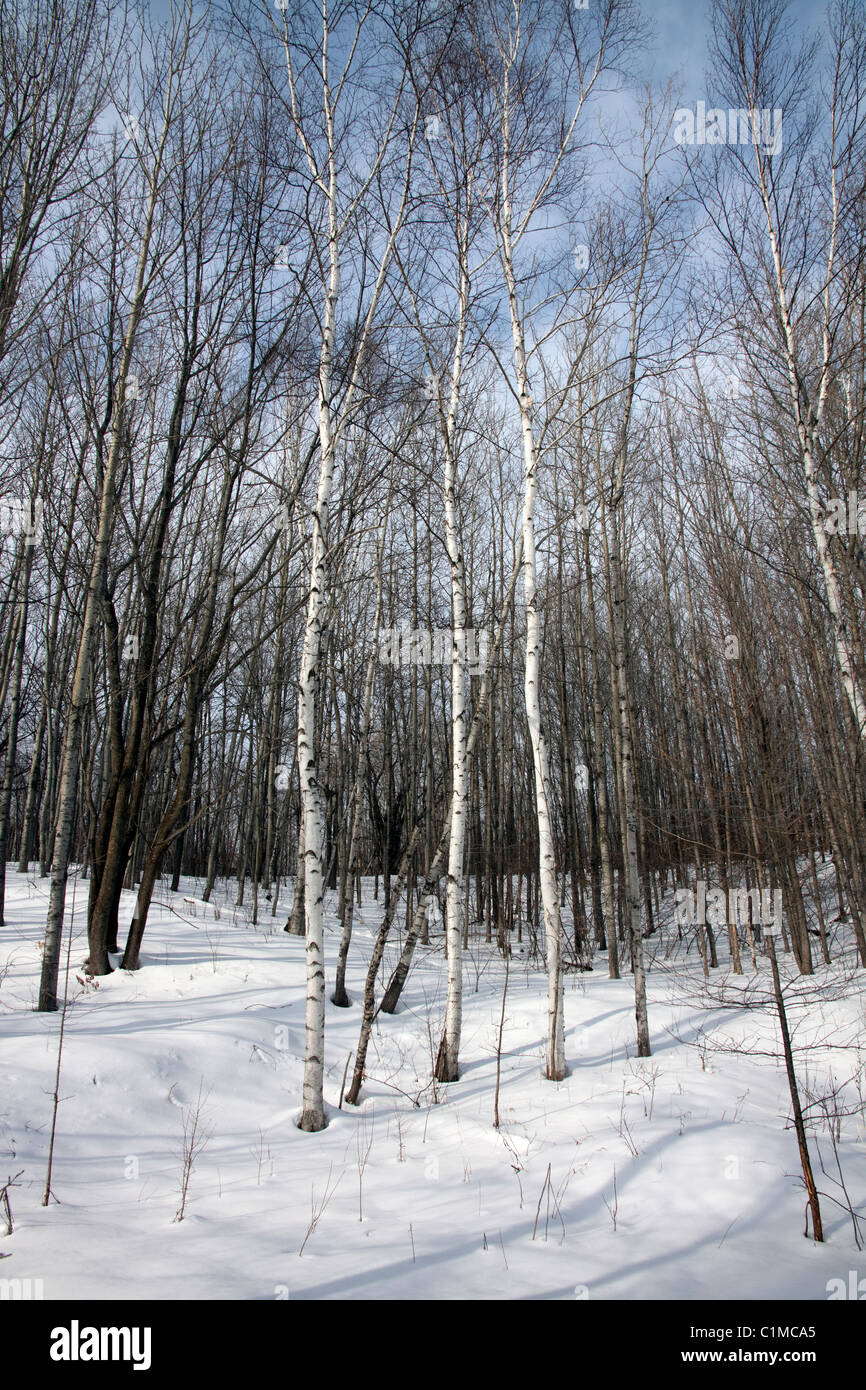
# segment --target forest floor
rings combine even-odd
[[[337,1108],[345,1065],[357,1042],[364,973],[381,908],[366,881],[349,963],[350,1010],[327,1004],[326,1083],[329,1126],[316,1136],[298,1131],[304,1047],[304,942],[283,932],[286,908],[252,926],[229,892],[204,905],[199,881],[184,880],[177,895],[160,885],[143,942],[142,968],[89,982],[84,975],[86,883],[69,884],[67,910],[76,895],[50,1204],[43,1206],[61,1016],[35,1013],[48,883],[8,868],[6,926],[0,937],[0,1186],[21,1171],[9,1194],[15,1231],[0,1243],[2,1277],[39,1280],[43,1297],[102,1299],[827,1299],[830,1280],[866,1277],[835,1154],[853,1207],[866,1211],[866,984],[845,929],[834,924],[833,963],[808,979],[793,978],[789,955],[782,958],[799,1075],[824,1213],[825,1245],[804,1238],[805,1198],[766,960],[735,978],[723,960],[706,991],[696,946],[677,945],[670,909],[660,932],[647,939],[652,1058],[635,1057],[632,978],[610,981],[604,955],[590,972],[567,974],[565,1008],[568,1078],[557,1085],[541,1078],[547,985],[542,969],[513,948],[502,1033],[500,1129],[493,1128],[497,1043],[506,969],[495,948],[474,940],[467,955],[460,1081],[435,1087],[429,1077],[445,1014],[442,933],[419,951],[397,1015],[379,1015],[372,1035],[362,1104]],[[201,1149],[191,1171],[184,1220],[178,1220],[184,1129],[194,1117],[199,1096]],[[338,938],[330,895],[326,949],[330,992]],[[385,977],[396,962],[398,941],[385,952]],[[125,893],[120,918],[127,925],[135,898]]]

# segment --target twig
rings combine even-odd
[[[338,1109],[342,1109],[342,1103],[344,1096],[345,1087],[349,1064],[353,1053],[350,1051],[347,1057],[342,1080],[338,1105]]]
[[[20,1170],[14,1177],[7,1178],[7,1182],[0,1190],[0,1201],[2,1201],[5,1210],[7,1229],[6,1236],[13,1234],[13,1223],[9,1198],[8,1194],[11,1187],[17,1185],[17,1179],[22,1176],[24,1170]]]
[[[510,942],[505,957],[505,976],[503,989],[501,1010],[497,1040],[496,1063],[496,1073],[494,1103],[494,1128],[498,1129],[500,1125],[499,1105],[502,1041],[505,1016],[506,999],[508,983],[510,956]]]

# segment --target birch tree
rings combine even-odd
[[[282,41],[292,122],[307,165],[310,203],[321,207],[322,223],[311,226],[311,234],[325,242],[320,255],[322,282],[317,418],[319,476],[311,517],[312,533],[307,608],[299,675],[297,752],[303,817],[307,990],[303,1100],[299,1128],[314,1132],[326,1127],[323,1096],[325,992],[324,933],[324,800],[316,738],[329,584],[330,510],[339,442],[355,412],[361,368],[397,239],[408,210],[412,158],[419,115],[417,99],[404,130],[399,129],[406,75],[398,72],[392,102],[379,112],[382,122],[375,131],[376,150],[366,172],[351,184],[348,147],[361,133],[352,129],[353,118],[360,120],[352,99],[358,95],[359,47],[371,30],[370,10],[350,3],[331,7],[323,0],[320,32],[302,49],[297,37],[304,21],[287,7],[282,16]],[[347,258],[362,208],[393,154],[399,136],[403,136],[404,162],[390,219],[382,235],[373,282],[360,281],[362,300],[350,362],[342,369],[342,392],[336,355],[342,272],[348,272]],[[341,69],[334,70],[330,49],[334,35],[339,33],[338,52],[345,57]],[[312,60],[305,55],[312,52],[318,73],[317,102],[311,100]]]
[[[479,192],[489,151],[489,98],[484,81],[477,73],[471,42],[461,28],[432,50],[428,100],[432,108],[425,119],[427,180],[431,205],[448,229],[435,248],[445,259],[445,273],[434,253],[420,284],[413,283],[412,272],[400,257],[404,285],[422,345],[434,427],[441,440],[443,456],[442,497],[450,581],[450,782],[446,893],[447,992],[444,1030],[434,1068],[436,1079],[447,1082],[458,1080],[462,1014],[463,944],[466,927],[465,862],[470,796],[468,745],[471,688],[467,656],[469,613],[459,500],[460,491],[461,415],[465,376],[478,347],[478,331],[473,328],[483,300],[478,286],[491,255],[480,234],[484,231]],[[444,330],[453,342],[442,369],[437,344]]]
[[[863,195],[862,169],[866,136],[866,107],[862,90],[862,71],[866,46],[862,11],[844,0],[830,8],[830,61],[823,72],[819,104],[812,99],[812,76],[819,57],[814,44],[802,43],[796,51],[786,32],[786,0],[714,0],[712,57],[723,100],[748,118],[746,134],[717,147],[711,173],[700,168],[701,151],[692,161],[696,184],[729,253],[732,288],[745,293],[760,315],[761,343],[751,349],[757,361],[765,347],[765,295],[770,299],[772,339],[788,398],[813,539],[829,611],[839,675],[861,749],[866,739],[866,689],[826,519],[833,511],[827,494],[826,451],[821,436],[837,363],[834,358],[838,334],[847,309],[851,247],[845,232]],[[816,106],[825,118],[818,126]]]
[[[518,253],[543,208],[552,201],[560,173],[575,147],[579,119],[608,62],[613,60],[620,39],[619,24],[624,7],[609,5],[582,34],[571,17],[549,19],[543,6],[515,0],[506,16],[497,11],[489,38],[479,36],[479,60],[486,66],[497,106],[498,163],[484,192],[497,241],[512,340],[513,392],[519,415],[524,467],[522,534],[526,638],[524,694],[532,751],[539,848],[539,876],[544,919],[548,980],[548,1020],[544,1070],[548,1080],[561,1080],[566,1074],[562,985],[561,933],[548,748],[542,721],[540,653],[541,621],[535,526],[540,460],[537,417],[534,411],[527,348],[527,308],[519,289]],[[555,83],[549,109],[540,93]]]

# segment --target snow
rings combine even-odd
[[[326,1095],[330,1125],[319,1135],[298,1131],[303,1057],[304,943],[282,931],[291,896],[254,928],[229,892],[209,906],[198,899],[202,884],[186,879],[177,895],[160,885],[144,940],[142,969],[88,982],[82,973],[86,882],[70,883],[66,909],[76,900],[51,1204],[42,1207],[61,1016],[35,1013],[48,882],[8,867],[7,925],[0,938],[0,1183],[24,1169],[10,1195],[15,1232],[0,1242],[0,1276],[42,1280],[45,1299],[134,1299],[827,1299],[827,1281],[866,1275],[848,1212],[824,1199],[825,1246],[803,1238],[805,1201],[785,1075],[772,1017],[705,999],[696,951],[666,957],[670,938],[648,938],[651,1059],[635,1058],[632,979],[610,982],[603,957],[592,972],[567,975],[565,1005],[568,1078],[560,1084],[541,1079],[547,984],[540,966],[514,954],[505,1009],[499,1132],[493,1128],[493,1101],[504,966],[494,948],[473,940],[466,964],[461,1080],[434,1087],[429,1078],[444,1016],[445,976],[441,936],[419,951],[398,1014],[376,1019],[361,1106],[337,1108],[346,1061],[357,1042],[364,972],[381,907],[366,882],[349,963],[350,1010],[327,1004]],[[864,986],[848,951],[790,991],[800,1078],[810,1095],[847,1081],[842,1100],[854,1111],[860,1072],[860,1111],[842,1119],[839,1153],[848,1192],[862,1210],[866,1193],[863,1094]],[[173,1220],[179,1207],[183,1126],[201,1090],[207,1143],[193,1166],[184,1220]],[[809,1137],[820,1189],[839,1196],[829,1131],[816,1120]],[[326,953],[331,987],[338,943],[334,902],[328,897]],[[386,979],[400,948],[396,939],[385,954]],[[127,894],[120,913],[127,925],[134,897]],[[802,988],[812,1002],[798,1011],[795,997]]]

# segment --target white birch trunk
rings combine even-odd
[[[331,409],[331,379],[339,279],[339,256],[336,229],[336,194],[334,168],[332,159],[330,195],[329,281],[325,302],[319,373],[319,414],[320,472],[314,513],[309,591],[299,683],[298,710],[298,758],[304,838],[306,958],[305,1064],[299,1129],[314,1133],[326,1127],[323,1099],[325,1022],[324,913],[324,808],[315,740],[317,703],[321,679],[322,640],[327,604],[327,542],[329,505],[333,484],[335,442]]]
[[[325,295],[319,366],[318,427],[320,458],[319,479],[313,522],[309,593],[299,683],[298,710],[298,760],[304,833],[307,996],[305,1018],[305,1061],[300,1129],[316,1133],[326,1126],[323,1093],[325,1025],[324,914],[324,856],[325,816],[315,737],[328,592],[328,518],[338,440],[351,415],[362,362],[393,250],[408,207],[412,152],[419,114],[417,102],[410,134],[401,201],[380,260],[377,276],[355,348],[351,378],[338,412],[334,410],[332,372],[340,278],[340,245],[347,223],[378,174],[390,139],[395,111],[370,172],[341,223],[338,211],[337,143],[334,112],[345,82],[346,70],[332,94],[329,78],[329,21],[327,7],[322,6],[323,34],[321,58],[323,128],[327,146],[327,178],[320,172],[300,118],[287,29],[284,40],[293,122],[310,168],[313,183],[325,197],[328,211],[328,282]],[[365,18],[359,18],[356,42]]]
[[[335,985],[332,1002],[340,1007],[348,1007],[350,1002],[345,987],[345,975],[353,927],[354,897],[353,868],[356,856],[364,786],[369,762],[369,738],[374,688],[383,606],[382,564],[387,527],[387,514],[390,502],[390,490],[376,555],[376,592],[372,644],[368,659],[363,700],[359,750],[351,801],[351,827],[347,854],[346,885],[342,906],[342,927]]]
[[[466,607],[464,574],[456,500],[457,472],[455,448],[455,429],[462,371],[469,284],[465,260],[461,266],[459,324],[452,366],[450,398],[444,428],[445,457],[444,496],[447,549],[450,563],[452,614],[451,677],[452,788],[446,898],[447,994],[445,1028],[435,1070],[437,1079],[447,1082],[458,1080],[462,1013],[462,962],[465,909],[464,865],[467,817],[469,813],[469,787],[467,751],[468,685],[466,667]]]
[[[514,273],[507,160],[503,167],[502,257],[509,302],[524,456],[524,499],[522,521],[524,597],[527,624],[524,693],[533,754],[539,846],[540,884],[544,919],[548,976],[548,1020],[545,1073],[548,1080],[561,1080],[567,1073],[565,1061],[561,950],[561,924],[549,792],[550,783],[546,742],[541,721],[539,681],[540,630],[534,526],[534,515],[537,493],[537,452],[532,428],[531,405],[524,340]]]
[[[852,711],[859,745],[866,743],[866,697],[859,677],[835,562],[830,549],[814,458],[814,430],[822,418],[826,392],[831,344],[829,321],[829,285],[832,278],[838,210],[834,202],[833,234],[828,259],[823,331],[823,358],[818,399],[812,422],[804,412],[800,392],[796,342],[785,285],[785,275],[764,169],[759,158],[758,173],[776,279],[776,294],[782,323],[788,380],[813,533],[831,616],[834,645],[840,670],[841,684]]]

